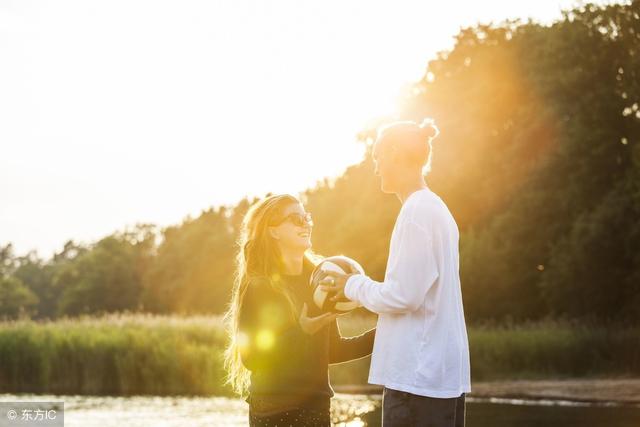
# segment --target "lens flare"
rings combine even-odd
[[[243,332],[239,332],[236,336],[236,340],[238,348],[242,351],[243,350],[248,348],[249,344],[249,338],[247,334]]]
[[[268,350],[272,348],[275,342],[275,337],[272,331],[267,329],[263,329],[258,332],[256,336],[256,345],[259,350]]]

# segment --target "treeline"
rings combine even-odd
[[[602,7],[587,5],[564,13],[563,19],[550,26],[515,21],[464,29],[458,34],[455,47],[430,61],[423,80],[407,91],[404,107],[393,120],[434,117],[442,132],[435,142],[433,169],[428,178],[429,185],[447,202],[461,228],[461,269],[466,317],[472,321],[532,320],[551,317],[601,320],[640,320],[640,2]],[[37,318],[120,311],[141,311],[157,313],[220,313],[225,310],[233,280],[235,242],[241,218],[251,201],[245,199],[236,206],[213,208],[162,231],[151,225],[140,225],[83,247],[71,241],[49,261],[31,254],[17,256],[9,244],[0,248],[0,315],[11,318],[26,315]],[[325,181],[303,193],[304,202],[315,218],[314,249],[324,255],[342,253],[359,260],[373,278],[383,279],[389,238],[400,205],[393,196],[382,195],[368,155],[333,182]],[[359,136],[365,144],[374,136],[374,129],[365,129]]]

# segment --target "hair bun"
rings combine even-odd
[[[420,129],[426,138],[433,139],[439,135],[439,130],[436,126],[434,120],[430,118],[425,118],[419,126]]]

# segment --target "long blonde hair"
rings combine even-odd
[[[253,204],[244,216],[238,243],[239,247],[236,258],[236,272],[232,295],[229,307],[224,317],[228,341],[228,345],[225,351],[224,365],[227,372],[226,384],[230,384],[233,390],[241,396],[245,395],[248,390],[250,379],[250,373],[242,363],[238,338],[238,323],[245,293],[249,282],[255,278],[266,279],[273,289],[285,297],[291,309],[292,321],[297,322],[296,308],[293,299],[279,278],[283,270],[283,264],[278,246],[268,231],[268,227],[281,218],[285,209],[292,204],[301,203],[296,197],[286,194],[269,196]],[[305,262],[315,263],[312,255],[309,251],[305,256]]]

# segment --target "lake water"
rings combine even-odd
[[[247,405],[243,400],[218,397],[151,397],[147,396],[125,397],[60,396],[20,394],[0,394],[0,401],[65,401],[65,427],[182,427],[247,426]],[[564,401],[532,401],[512,399],[481,399],[467,398],[467,427],[539,427],[631,427],[640,426],[640,407],[609,404],[595,405]],[[337,394],[332,403],[332,413],[337,426],[361,427],[368,426],[380,426],[381,410],[381,396]]]

